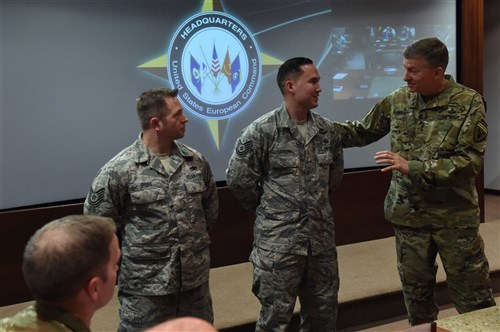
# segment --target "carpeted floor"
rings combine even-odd
[[[410,328],[406,316],[403,315],[380,321],[374,322],[368,324],[355,326],[349,328],[343,329],[338,330],[338,332],[381,332],[402,331],[406,329]],[[458,315],[458,313],[455,308],[451,305],[448,305],[440,307],[440,311],[438,316],[438,320],[444,319]],[[500,294],[496,294],[495,300],[498,306],[500,304]],[[485,332],[496,332],[500,331],[500,324],[499,328],[493,331],[482,331]],[[473,332],[479,332],[480,330],[474,328]],[[465,330],[468,332],[472,332],[472,330]],[[451,331],[454,332],[460,332],[458,331]]]

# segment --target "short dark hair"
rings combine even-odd
[[[167,105],[165,101],[165,97],[177,97],[178,91],[177,89],[161,88],[154,88],[144,92],[137,98],[136,107],[137,112],[142,129],[146,129],[149,128],[149,122],[152,117],[158,117],[163,115],[167,110]]]
[[[291,79],[295,79],[300,76],[303,72],[301,66],[314,63],[311,59],[304,57],[296,57],[287,60],[279,67],[277,77],[277,83],[283,95],[285,91],[285,85],[286,81]]]
[[[448,50],[445,44],[437,38],[433,37],[434,38],[426,38],[418,40],[407,46],[403,53],[404,58],[407,59],[423,58],[431,68],[435,68],[439,67],[443,68],[445,72],[449,61],[449,57]]]
[[[86,215],[72,215],[52,221],[40,228],[29,240],[25,248],[23,258],[23,272],[25,280],[35,300],[51,304],[61,304],[73,298],[86,284],[93,276],[98,276],[106,281],[107,277],[106,269],[111,255],[109,248],[116,230],[116,225],[111,218]]]

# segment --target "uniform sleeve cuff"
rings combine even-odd
[[[422,162],[413,160],[409,161],[409,175],[412,179],[420,176],[422,166]]]

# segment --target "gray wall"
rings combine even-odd
[[[500,23],[498,15],[500,12],[500,1],[496,0],[484,0],[484,8],[485,16],[484,27],[485,32],[484,39],[484,96],[487,102],[488,111],[487,116],[489,131],[488,143],[485,156],[484,179],[484,187],[487,189],[500,190],[500,97],[500,83],[499,85],[500,69],[499,65],[500,57]]]

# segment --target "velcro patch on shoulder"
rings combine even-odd
[[[474,132],[474,140],[476,143],[484,141],[486,139],[488,131],[487,128],[486,122],[484,120],[480,120],[476,125]]]

